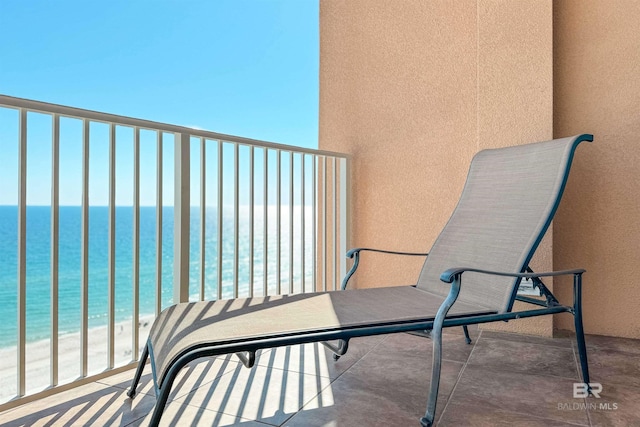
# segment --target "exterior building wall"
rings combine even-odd
[[[574,0],[554,3],[554,135],[567,135],[579,132],[593,133],[595,141],[577,152],[573,172],[567,187],[565,199],[556,216],[553,258],[555,268],[582,267],[586,269],[584,289],[585,330],[590,333],[640,339],[640,319],[637,315],[640,304],[640,289],[636,267],[640,258],[640,94],[640,2],[621,0]],[[564,281],[557,291],[561,298],[571,298],[571,282]],[[571,319],[558,317],[556,326],[561,329],[572,329]]]
[[[588,333],[640,338],[640,318],[635,315],[640,301],[640,288],[633,270],[640,256],[640,186],[638,138],[640,131],[640,31],[640,3],[623,0],[569,0],[560,2],[525,0],[394,1],[390,0],[320,0],[320,148],[352,153],[352,245],[412,251],[428,251],[453,209],[461,191],[471,157],[480,149],[593,132],[596,141],[579,147],[564,197],[553,225],[533,261],[535,271],[581,267],[587,269],[584,284],[585,329]],[[423,259],[365,254],[353,286],[366,287],[414,283]],[[566,314],[493,326],[548,336],[556,329],[573,329],[572,316]],[[571,278],[556,279],[554,290],[561,300],[570,304],[572,295]]]
[[[426,1],[322,0],[320,7],[320,148],[352,153],[352,245],[399,250],[427,252],[453,210],[461,192],[472,156],[481,149],[551,139],[553,135],[553,18],[551,1],[525,0],[515,2],[506,0]],[[423,259],[363,253],[361,265],[353,283],[354,287],[373,287],[415,283]],[[491,326],[550,336],[553,329],[552,318],[548,317]],[[550,233],[541,246],[533,265],[535,270],[552,269],[553,239]]]

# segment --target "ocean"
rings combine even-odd
[[[47,206],[27,206],[26,272],[26,334],[28,342],[50,338],[51,294],[51,208]],[[58,268],[59,288],[58,317],[60,334],[78,332],[80,323],[81,257],[81,206],[63,206],[59,212],[59,261]],[[17,340],[17,206],[0,206],[0,304],[4,321],[0,333],[0,348],[16,346]],[[88,312],[90,328],[105,325],[107,321],[108,269],[108,207],[92,205],[89,209],[88,284]],[[115,322],[132,318],[133,258],[133,207],[119,206],[116,210]],[[294,289],[300,291],[302,286],[301,247],[305,245],[305,278],[311,284],[312,269],[311,228],[311,210],[305,209],[305,241],[301,240],[300,207],[294,207],[293,277],[289,278],[289,222],[288,207],[283,206],[281,216],[281,281],[283,289],[288,289],[289,281],[293,280]],[[141,316],[154,313],[156,280],[156,207],[140,207],[139,311]],[[163,207],[162,241],[162,308],[172,304],[173,286],[173,207]],[[217,295],[217,213],[215,208],[207,208],[205,234],[205,299],[215,299]],[[223,208],[222,257],[222,280],[223,298],[233,298],[234,267],[233,212]],[[250,267],[248,208],[244,207],[239,212],[238,272],[239,296],[248,296]],[[190,300],[199,299],[200,255],[200,208],[192,208],[190,222]],[[263,242],[264,238],[263,207],[256,205],[254,227],[254,288],[256,295],[262,295],[264,268]],[[276,257],[277,251],[275,206],[268,207],[268,294],[276,294]]]

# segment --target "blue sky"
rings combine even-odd
[[[207,1],[203,0],[71,1],[1,0],[0,6],[0,90],[2,94],[163,122],[202,128],[213,131],[300,146],[317,147],[318,121],[318,0],[261,0]],[[50,144],[46,139],[48,125],[42,117],[34,117],[30,130],[28,203],[47,204],[50,191],[45,178],[50,172]],[[3,167],[0,171],[0,204],[14,204],[17,174],[11,112],[0,113],[0,155]],[[65,168],[66,162],[77,165],[78,146],[61,147],[61,185],[70,182],[68,200],[61,193],[61,204],[77,204],[77,189],[72,188],[80,172],[78,167]],[[99,160],[105,149],[97,142],[92,149],[92,199],[99,205],[104,191],[104,161]],[[123,172],[119,179],[127,182],[128,156],[119,153]],[[126,204],[127,195],[124,189],[119,204]],[[72,136],[76,131],[71,123],[67,132]],[[35,138],[41,132],[44,143]]]

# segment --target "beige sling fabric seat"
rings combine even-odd
[[[353,290],[313,293],[177,304],[162,312],[150,331],[149,344],[154,356],[157,381],[162,384],[168,367],[181,355],[199,346],[223,345],[295,334],[301,336],[367,327],[432,322],[445,297],[437,295],[408,286],[371,289],[366,292]],[[493,312],[480,306],[460,302],[455,304],[449,312],[450,317],[482,313],[487,314]]]
[[[530,271],[529,263],[556,211],[566,184],[575,150],[580,142],[593,140],[591,135],[579,135],[550,141],[482,151],[474,156],[460,200],[450,219],[433,245],[414,286],[364,289],[177,304],[164,310],[154,322],[128,394],[133,397],[146,360],[150,356],[157,399],[150,425],[158,426],[176,374],[193,359],[235,352],[247,367],[253,366],[256,351],[260,349],[311,342],[324,342],[338,357],[347,351],[349,339],[357,336],[430,330],[434,346],[431,382],[425,415],[420,420],[421,426],[430,427],[434,420],[439,383],[442,348],[442,328],[480,323],[568,312],[574,317],[583,381],[589,383],[588,364],[582,324],[581,283],[583,270],[537,273]],[[572,275],[574,279],[574,300],[572,305],[562,305],[542,282],[541,277],[563,275]],[[522,278],[531,278],[545,299],[538,299],[516,295]],[[345,286],[358,267],[360,251],[377,249],[359,248],[347,253],[355,261],[344,282]],[[515,300],[531,303],[535,309],[518,312],[511,312]],[[339,340],[339,347],[329,344],[327,340]]]

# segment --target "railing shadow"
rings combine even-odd
[[[333,405],[328,364],[333,363],[327,349],[317,343],[267,350],[260,353],[253,368],[247,369],[231,355],[199,359],[187,365],[177,379],[168,402],[162,425],[204,425],[211,426],[245,424],[254,420],[271,425],[282,425],[303,408],[305,404],[314,401],[314,407],[320,408]],[[126,394],[133,371],[127,372],[31,403],[7,412],[5,421],[0,421],[0,426],[30,426],[36,424],[49,426],[102,425],[147,425],[155,403],[150,367],[147,366],[138,386],[139,394],[135,399],[129,399]]]

